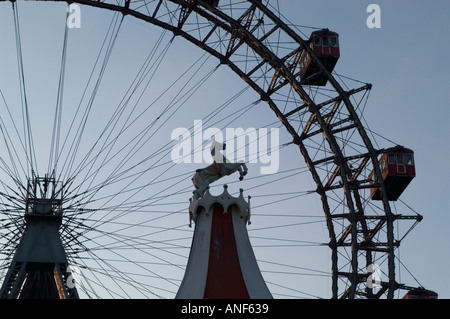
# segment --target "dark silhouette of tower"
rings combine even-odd
[[[63,191],[61,185],[53,179],[36,177],[28,183],[25,213],[25,227],[20,241],[16,249],[9,268],[0,290],[0,299],[55,299],[78,298],[77,290],[71,281],[71,275],[67,258],[61,239],[59,231],[63,218],[62,203],[62,197]]]

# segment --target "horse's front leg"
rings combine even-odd
[[[237,170],[238,170],[240,175],[239,180],[242,181],[244,177],[245,174],[244,173],[242,169],[240,168],[242,167],[238,167]]]
[[[243,165],[239,165],[237,168],[237,172],[238,171],[240,175],[239,180],[242,181],[244,177],[247,173],[247,169],[244,163]],[[244,170],[241,168],[244,167]]]
[[[245,176],[247,174],[248,170],[248,169],[245,163],[241,163],[241,167],[243,168],[243,173],[241,174]]]

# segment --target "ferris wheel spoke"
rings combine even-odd
[[[61,171],[66,171],[64,176],[61,172],[60,175],[67,179],[76,174],[72,172],[74,166],[76,161],[79,148],[82,142],[84,133],[87,127],[88,121],[97,95],[105,73],[118,36],[120,31],[123,20],[119,14],[114,14],[112,18],[91,71],[85,87],[74,115],[74,119],[71,123],[65,138],[58,158],[62,157],[62,153],[67,144],[70,146],[63,164]],[[82,106],[85,99],[88,99],[85,106]],[[76,132],[72,133],[73,128],[76,128]],[[92,152],[88,151],[86,157]],[[88,95],[90,90],[90,96]]]
[[[111,276],[111,272],[106,269],[114,266],[116,274],[112,275],[112,279],[127,285],[145,286],[145,283],[139,282],[134,279],[134,277],[128,277],[128,272],[124,267],[129,268],[130,263],[136,266],[141,274],[138,276],[147,276],[149,275],[169,283],[175,288],[176,284],[172,279],[163,277],[158,273],[151,270],[152,268],[148,266],[148,262],[140,262],[135,259],[137,258],[129,259],[138,252],[155,260],[156,261],[151,263],[159,262],[166,267],[170,266],[181,267],[171,263],[171,262],[162,258],[157,254],[150,253],[151,251],[158,248],[151,244],[140,238],[126,236],[126,237],[113,235],[110,233],[104,233],[96,239],[89,238],[88,241],[91,242],[91,248],[88,253],[95,259],[104,263],[106,268],[104,274],[107,276]],[[105,252],[110,252],[114,257],[120,258],[113,263],[110,263],[107,258],[102,257]],[[104,235],[107,239],[111,239],[114,241],[106,244],[102,243]],[[134,253],[131,255],[127,252],[129,251]],[[167,253],[167,248],[163,250]],[[114,243],[117,243],[116,248]],[[185,256],[177,255],[181,257]]]
[[[111,154],[115,142],[125,130],[133,126],[129,123],[124,123],[128,125],[120,130],[116,137],[106,144],[106,142],[103,144],[109,148],[103,147],[98,151],[96,151],[96,156],[88,162],[91,167],[87,174],[95,167],[99,167],[113,160],[117,157],[119,160],[117,167],[110,171],[110,176],[102,182],[102,185],[88,186],[88,189],[99,191],[102,187],[107,186],[130,177],[134,178],[135,180],[146,173],[157,165],[166,165],[165,163],[159,164],[157,163],[161,160],[156,159],[155,163],[148,162],[155,157],[160,158],[169,152],[171,146],[167,144],[146,158],[136,164],[134,161],[132,166],[128,166],[127,164],[133,161],[134,157],[140,149],[149,143],[155,134],[161,127],[161,125],[156,128],[154,132],[151,131],[155,122],[152,122],[143,130],[134,136],[130,141],[130,145],[131,149],[123,148],[113,152],[116,153]],[[104,158],[104,162],[99,165],[95,163],[96,159],[107,149],[109,150]],[[99,171],[94,169],[93,175],[86,175],[84,181],[90,181],[91,185],[94,178]],[[175,107],[178,101],[176,101],[167,107],[165,112],[171,108]],[[181,106],[186,102],[186,100],[172,112],[172,114]],[[197,87],[203,83],[205,79],[202,79]],[[138,167],[143,167],[141,171],[137,171]],[[83,168],[79,168],[81,173]]]
[[[59,157],[59,153],[61,129],[61,120],[63,108],[64,87],[65,73],[66,62],[67,54],[67,48],[69,29],[66,23],[65,28],[61,58],[60,72],[59,79],[54,117],[53,129],[51,143],[48,168],[47,173],[50,176],[56,176],[57,165]],[[67,13],[66,22],[69,16],[69,11]]]
[[[18,6],[13,2],[12,7],[14,19],[14,27],[16,43],[16,50],[18,70],[20,91],[22,108],[23,134],[25,144],[28,172],[29,174],[34,172],[34,168],[36,165],[34,157],[35,157],[32,134],[30,117],[28,105],[27,92],[25,81],[24,66],[23,62],[22,47],[21,34],[19,20]]]

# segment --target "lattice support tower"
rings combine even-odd
[[[63,199],[63,190],[60,183],[51,178],[42,178],[36,177],[28,183],[25,213],[25,228],[1,288],[0,299],[74,299],[79,297],[76,288],[70,281],[71,275],[67,256],[60,236],[59,229],[62,223],[63,215],[62,205]]]

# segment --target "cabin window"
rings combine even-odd
[[[317,46],[321,46],[321,38],[319,37],[317,38],[315,38],[314,41],[314,45]]]
[[[396,158],[395,154],[389,154],[388,157],[388,163],[391,164],[396,164]]]
[[[337,38],[336,36],[332,36],[331,39],[331,46],[336,47],[337,45]]]
[[[380,169],[383,171],[386,167],[386,161],[383,159],[380,163]]]
[[[406,164],[407,165],[414,165],[413,157],[412,154],[405,154]]]
[[[328,46],[329,44],[328,37],[323,37],[322,41],[323,45],[324,46]]]

